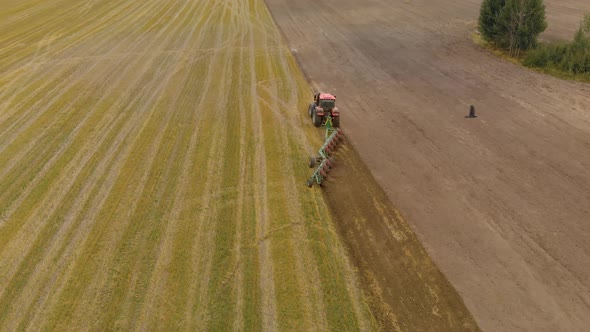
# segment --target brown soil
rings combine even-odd
[[[413,297],[433,285],[440,287],[445,310],[454,311],[456,322],[466,317],[460,301],[425,255],[420,257],[420,248],[395,213],[369,177],[371,173],[384,190],[388,200],[398,206],[438,266],[461,295],[480,327],[486,330],[584,330],[590,323],[590,174],[590,85],[549,77],[506,62],[473,44],[470,36],[475,29],[480,1],[403,1],[267,0],[270,10],[315,89],[336,93],[343,115],[342,125],[370,171],[366,173],[350,150],[326,190],[345,240],[365,280],[383,321],[413,329],[428,326],[412,325],[435,317],[426,314],[431,306],[427,296]],[[546,1],[549,28],[543,37],[548,39],[569,38],[590,6],[586,1]],[[479,118],[465,119],[470,104],[475,105]],[[410,236],[405,240],[395,240],[396,231]],[[405,244],[411,254],[401,255]]]
[[[335,218],[338,231],[346,246],[353,262],[358,269],[374,313],[383,330],[419,331],[438,330],[478,330],[477,325],[465,307],[462,299],[432,261],[404,219],[392,205],[352,146],[348,143],[340,148],[336,156],[337,165],[329,175],[329,179],[323,188],[326,198]]]

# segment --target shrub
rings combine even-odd
[[[545,46],[546,45],[541,45],[535,49],[528,52],[526,57],[523,62],[524,65],[530,67],[537,67],[541,68],[549,66],[550,58],[551,60],[549,47]]]
[[[505,0],[484,0],[482,4],[480,9],[479,24],[479,29],[484,39],[489,42],[492,42],[496,40],[498,32],[497,23],[500,12],[505,4]]]
[[[573,41],[565,43],[557,43],[541,45],[535,49],[528,52],[522,64],[530,67],[545,68],[554,68],[571,74],[580,75],[590,75],[590,15],[586,15],[579,29],[574,36]]]
[[[517,56],[521,50],[526,50],[536,47],[538,35],[546,29],[547,25],[545,19],[545,7],[542,0],[484,0],[480,9],[479,26],[481,32],[484,39],[495,44],[500,47],[509,51],[510,55]]]

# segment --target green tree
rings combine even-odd
[[[480,9],[479,24],[479,29],[483,37],[487,41],[495,41],[498,31],[497,22],[501,11],[505,4],[506,0],[484,0],[482,4]]]
[[[545,6],[542,0],[507,0],[500,13],[497,25],[499,32],[496,42],[499,45],[509,50],[510,55],[514,56],[518,56],[521,50],[527,50],[536,47],[538,35],[546,29],[547,25],[545,18]]]
[[[547,25],[545,18],[545,8],[543,0],[484,0],[480,12],[479,22],[480,30],[485,40],[493,42],[499,47],[507,49],[512,56],[518,56],[521,50],[527,50],[533,48],[537,45],[537,36],[546,29]]]
[[[586,14],[581,24],[579,29],[576,33],[574,37],[574,47],[583,50],[590,50],[590,14]]]

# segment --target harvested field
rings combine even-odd
[[[475,45],[472,40],[481,1],[471,0],[434,1],[426,0],[397,1],[267,0],[270,10],[307,76],[317,88],[337,94],[343,115],[342,123],[360,155],[393,204],[398,207],[435,261],[461,295],[480,327],[488,331],[545,330],[584,331],[590,324],[590,143],[590,85],[560,80],[505,62]],[[585,12],[590,11],[590,2],[581,0],[546,0],[549,27],[543,39],[570,38]],[[374,234],[386,234],[380,219],[351,220],[350,214],[337,217],[341,232],[357,239],[370,238]],[[373,246],[351,245],[350,252],[359,267],[371,260],[384,262],[383,242],[390,243],[392,236],[386,235]],[[381,289],[398,287],[399,270],[371,266]],[[341,190],[332,186],[326,195],[331,205],[352,191],[345,186]],[[465,119],[470,104],[474,104],[479,115],[478,119]],[[349,179],[358,174],[351,168],[339,176]],[[371,201],[357,207],[357,215],[370,208]],[[393,296],[386,303],[396,305]]]
[[[261,0],[143,1],[0,0],[0,330],[247,330],[369,330],[376,327],[352,266],[338,237],[321,191],[307,189],[307,158],[322,141],[303,113],[311,91]]]

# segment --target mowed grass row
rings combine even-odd
[[[0,329],[59,330],[95,329],[302,330],[365,330],[373,327],[372,318],[336,233],[320,191],[306,189],[306,159],[321,143],[321,135],[310,125],[304,111],[311,92],[275,27],[262,0],[111,1],[31,0],[22,2],[0,2],[0,162]]]

